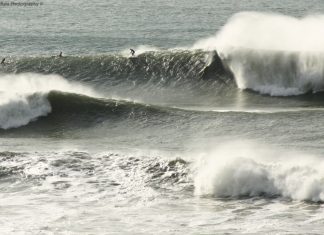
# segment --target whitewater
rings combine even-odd
[[[46,0],[39,7],[3,8],[0,27],[1,56],[7,59],[0,67],[0,234],[276,234],[322,234],[324,192],[323,123],[324,56],[323,5],[315,2],[291,1],[265,3],[258,1],[223,2],[169,1],[160,2],[132,1],[52,2]],[[135,56],[131,56],[129,48],[135,49]],[[63,50],[63,57],[56,56]],[[59,4],[65,6],[60,11]]]

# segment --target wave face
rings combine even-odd
[[[262,94],[277,96],[285,96],[298,95],[310,92],[318,92],[323,90],[324,86],[324,48],[323,44],[324,36],[324,31],[322,26],[324,22],[324,15],[310,16],[300,19],[276,14],[253,12],[243,12],[234,15],[220,31],[213,37],[198,41],[192,48],[197,49],[212,50],[217,49],[223,59],[234,75],[237,85],[241,89],[250,89],[258,92]]]
[[[92,56],[69,56],[61,58],[53,57],[37,57],[15,58],[9,59],[7,65],[0,68],[0,71],[4,73],[27,73],[58,74],[69,80],[81,81],[108,86],[115,86],[121,83],[135,85],[141,85],[149,83],[156,84],[163,87],[175,86],[197,81],[208,78],[203,76],[203,72],[205,68],[210,62],[209,53],[201,51],[188,51],[179,50],[175,51],[154,51],[144,52],[134,57],[128,57],[121,54],[116,54]],[[208,77],[216,80],[225,75],[222,69],[220,72]],[[219,63],[215,66],[223,66]]]

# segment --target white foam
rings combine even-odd
[[[324,22],[324,15],[315,15],[302,18],[296,18],[278,14],[254,12],[244,12],[235,14],[215,36],[200,40],[193,45],[192,49],[217,50],[220,56],[233,73],[238,87],[242,89],[251,89],[261,93],[276,96],[282,96],[299,95],[308,92],[316,92],[324,90]]]
[[[273,196],[280,196],[296,200],[307,200],[317,202],[324,201],[324,174],[323,170],[324,163],[324,159],[317,157],[305,154],[271,150],[259,144],[242,142],[230,142],[232,143],[220,144],[217,148],[203,154],[199,159],[197,166],[197,173],[195,179],[195,195],[212,195],[218,197],[262,196],[260,195]]]
[[[1,101],[0,108],[0,128],[4,129],[8,129],[13,127],[17,127],[28,124],[31,121],[35,119],[40,116],[44,116],[51,112],[51,107],[46,97],[42,94],[24,95],[22,94],[10,95],[2,93],[0,96]]]
[[[228,50],[224,54],[223,52],[224,60],[233,73],[238,87],[242,89],[246,89],[248,88],[259,92],[262,94],[268,94],[274,96],[283,96],[298,95],[310,92],[314,92],[323,91],[324,87],[324,53],[306,52],[290,52],[268,51],[256,51],[249,49],[242,49],[239,48]]]
[[[90,96],[96,96],[94,92],[91,89],[79,84],[69,82],[62,77],[57,75],[45,75],[28,73],[26,74],[20,74],[0,75],[0,128],[7,129],[28,124],[31,121],[36,119],[37,117],[44,116],[51,112],[51,106],[47,98],[47,93],[53,90],[82,94]]]
[[[141,45],[137,46],[133,48],[131,48],[135,50],[135,56],[148,52],[155,52],[161,50],[158,48],[153,46],[147,45]],[[126,57],[130,57],[131,55],[131,54],[129,49],[124,49],[126,50],[121,51],[122,56]]]

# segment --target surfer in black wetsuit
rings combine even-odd
[[[5,58],[3,58],[1,62],[2,65],[6,64],[5,63]]]
[[[135,54],[135,50],[131,49],[130,48],[131,55],[134,56]]]
[[[62,50],[58,56],[59,57],[63,57],[62,52]]]

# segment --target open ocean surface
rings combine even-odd
[[[324,226],[324,2],[295,0],[268,1],[252,0],[202,0],[104,0],[84,1],[43,0],[39,6],[24,6],[0,4],[0,57],[7,59],[0,66],[0,234],[323,234]],[[130,55],[130,47],[136,51],[135,56]],[[64,57],[57,57],[61,50]]]

